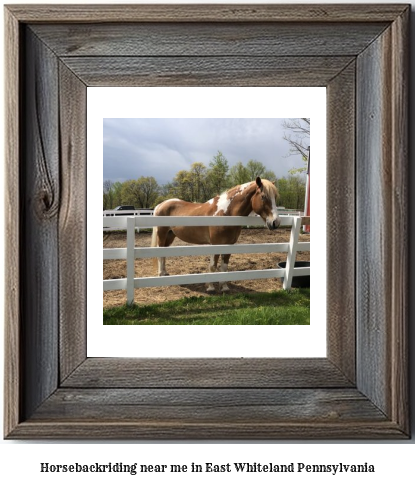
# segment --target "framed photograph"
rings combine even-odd
[[[104,5],[97,9],[95,5],[12,5],[5,8],[6,36],[6,189],[7,295],[6,300],[5,439],[244,439],[405,439],[409,438],[408,351],[408,230],[407,226],[408,126],[408,5],[256,5]],[[326,357],[89,357],[87,353],[87,328],[91,320],[87,290],[87,169],[92,162],[87,157],[87,92],[90,87],[326,87],[326,311]]]
[[[87,238],[88,308],[87,355],[94,357],[324,357],[326,353],[325,287],[326,237],[325,213],[326,153],[326,88],[322,87],[101,87],[88,89],[87,114],[88,166],[87,185]],[[138,217],[142,213],[152,215],[154,207],[163,208],[167,200],[174,206],[179,200],[196,203],[190,205],[204,218],[203,213],[220,213],[215,207],[215,195],[236,195],[229,210],[232,215],[248,215],[253,211],[245,202],[257,193],[255,178],[260,175],[266,186],[275,180],[279,191],[277,211],[282,224],[270,230],[261,218],[248,216],[248,226],[241,229],[236,245],[232,244],[228,272],[222,273],[219,259],[215,277],[211,262],[212,246],[221,241],[220,252],[224,255],[223,245],[235,238],[234,227],[229,227],[209,245],[202,245],[201,238],[206,239],[204,228],[191,227],[189,235],[178,235],[167,249],[176,253],[166,259],[165,268],[170,277],[158,277],[157,261],[145,258],[152,249],[154,232],[147,226],[133,233],[136,258],[132,263],[136,288],[132,290],[134,307],[125,307],[128,300],[128,273],[125,256],[128,238],[121,226],[133,219],[131,210],[113,210],[129,203]],[[319,182],[319,191],[311,194],[311,206],[319,211],[313,219],[313,240],[310,244],[310,233],[300,233],[302,218],[298,209],[305,210],[307,157],[312,152],[316,164],[312,179]],[[304,129],[302,142],[307,152],[288,156],[291,146],[283,137],[292,135],[286,125],[298,128],[298,123]],[[303,270],[306,274],[295,278],[289,293],[285,289],[285,267],[289,251],[295,247],[296,272]],[[103,256],[96,252],[104,243],[104,324],[96,319],[102,304],[100,285]],[[97,169],[101,167],[105,183],[103,208],[100,184],[96,181]],[[310,250],[319,266],[319,273],[313,273],[310,287]],[[160,280],[184,280],[188,281],[180,286],[160,286]],[[221,291],[222,283],[213,280],[223,277],[233,276],[226,292]],[[95,217],[105,208],[103,240],[101,234],[102,222]],[[301,173],[292,174],[293,167],[300,168]],[[310,324],[310,300],[313,304]],[[293,246],[289,245],[293,231]]]

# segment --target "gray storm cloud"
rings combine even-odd
[[[128,179],[135,179],[141,176],[154,176],[161,185],[171,181],[179,170],[188,170],[193,162],[202,162],[207,166],[219,150],[225,155],[230,167],[240,161],[245,164],[252,159],[259,161],[279,177],[286,176],[289,169],[303,165],[301,158],[297,156],[287,157],[289,150],[288,143],[283,139],[284,131],[282,124],[283,119],[228,119],[224,118],[214,119],[135,119],[119,118],[115,119],[104,119],[103,131],[103,180],[124,181]]]

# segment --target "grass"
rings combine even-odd
[[[145,306],[138,305],[117,307],[104,309],[103,319],[105,324],[170,325],[257,325],[261,324],[280,325],[310,324],[310,289],[293,289],[289,291],[279,291],[268,293],[260,293],[184,298],[180,300]]]

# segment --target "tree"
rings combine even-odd
[[[157,182],[154,177],[140,177],[137,181],[140,188],[140,195],[139,208],[153,208],[159,193],[159,186]]]
[[[256,179],[257,176],[262,177],[266,170],[265,166],[260,162],[256,160],[249,160],[246,166],[247,172],[248,170],[249,180],[247,181],[252,181]]]
[[[208,178],[208,182],[211,186],[212,190],[215,194],[219,194],[228,188],[228,175],[229,167],[228,162],[225,156],[219,151],[218,151],[217,155],[213,157],[213,158],[209,165]]]
[[[163,200],[171,198],[174,198],[174,195],[176,195],[176,191],[175,186],[173,182],[169,182],[159,187],[159,198],[162,198]]]
[[[282,124],[283,128],[287,131],[284,134],[283,139],[287,141],[289,145],[289,152],[288,156],[295,155],[301,155],[303,161],[308,162],[308,158],[310,141],[310,118],[293,118],[291,119],[285,119]],[[294,168],[294,171],[300,172],[305,172],[307,168],[307,164],[300,168]]]
[[[305,180],[304,175],[291,175],[286,178],[279,178],[278,183],[279,199],[277,203],[280,205],[290,209],[304,210],[305,194]]]
[[[274,172],[270,170],[266,170],[261,176],[261,178],[263,178],[275,183],[277,179],[277,178]]]
[[[261,163],[255,160],[250,160],[246,167],[240,162],[231,167],[229,174],[229,186],[234,186],[255,180],[257,176],[267,179],[271,181],[276,181],[276,176],[274,172],[270,170],[267,170],[265,166]]]
[[[122,201],[124,205],[133,205],[138,208],[139,192],[139,187],[136,180],[131,179],[126,181],[122,183]]]
[[[111,191],[112,187],[113,184],[111,180],[105,180],[103,183],[103,190],[104,194],[107,193],[109,193]]]
[[[105,180],[103,186],[104,190],[103,191],[103,209],[105,210],[112,209],[118,206],[123,204],[122,197],[122,191],[123,183],[119,182],[113,182],[109,180]]]
[[[173,182],[174,194],[174,198],[177,198],[188,201],[193,201],[194,194],[194,190],[192,178],[190,172],[185,170],[181,170],[175,174]]]
[[[103,210],[105,210],[113,208],[113,190],[112,192],[113,183],[109,180],[105,180],[103,183]]]
[[[206,177],[207,179],[207,168],[202,162],[196,162],[191,165],[190,174],[189,175],[193,192],[193,196],[192,201],[199,202],[207,199],[206,196],[208,192]]]
[[[242,162],[239,162],[230,168],[229,173],[229,186],[231,187],[245,183],[251,181],[250,176],[248,170],[244,166]]]
[[[166,200],[173,198],[178,198],[178,194],[177,193],[175,184],[173,182],[169,182],[165,184],[160,186],[159,187],[159,194],[155,202],[154,203],[154,207]]]
[[[133,205],[138,208],[151,208],[154,206],[159,194],[159,187],[154,177],[143,177],[143,176],[135,180],[128,180],[122,184],[121,194],[123,204],[128,205]]]
[[[113,207],[115,207],[123,204],[122,199],[122,183],[118,181],[113,183],[112,187],[113,199]]]

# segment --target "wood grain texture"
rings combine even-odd
[[[355,338],[355,271],[354,267],[356,234],[355,227],[355,62],[353,62],[336,77],[327,87],[327,129],[329,135],[327,149],[327,340],[328,358],[354,383],[356,375],[355,352],[356,343]]]
[[[13,434],[14,438],[32,437],[35,431],[42,438],[53,438],[57,435],[68,438],[151,439],[271,439],[276,437],[281,439],[298,438],[304,439],[381,438],[399,439],[403,436],[397,425],[391,422],[366,398],[355,389],[288,389],[137,389],[64,389],[59,390],[40,407],[30,421],[21,424]]]
[[[281,421],[301,423],[315,421],[318,417],[320,422],[344,424],[351,421],[387,421],[386,416],[361,394],[353,388],[333,389],[271,389],[241,388],[237,389],[215,388],[182,389],[178,388],[160,389],[72,389],[62,388],[44,402],[31,419],[38,421],[86,421],[96,418],[102,418],[108,421],[152,421],[156,424],[167,422],[191,422],[196,424],[217,423],[222,422],[231,424],[255,422],[259,424],[268,424]],[[63,412],[61,405],[66,405]]]
[[[89,358],[61,385],[70,388],[90,387],[103,388],[129,387],[142,388],[212,388],[216,387],[237,388],[245,387],[280,388],[299,387],[303,388],[340,387],[349,387],[353,385],[337,367],[333,366],[327,359],[315,359],[311,358],[291,359],[182,359],[98,358]]]
[[[306,5],[268,5],[264,4],[256,5],[179,5],[82,5],[82,9],[77,5],[39,5],[34,6],[22,5],[10,5],[6,8],[21,22],[34,23],[49,23],[68,22],[85,23],[92,22],[102,23],[117,22],[123,23],[138,22],[230,22],[368,22],[392,22],[408,8],[406,4],[384,4]]]
[[[205,56],[206,52],[211,56],[242,56],[246,57],[261,56],[302,56],[306,52],[308,56],[356,56],[388,27],[388,23],[300,23],[281,24],[269,23],[179,23],[113,24],[77,24],[35,25],[31,28],[52,51],[61,57],[98,56],[114,56],[118,58],[126,56],[164,56]]]
[[[409,278],[409,257],[408,198],[408,165],[403,163],[409,160],[409,82],[408,78],[409,68],[409,33],[410,13],[407,9],[391,26],[391,41],[393,46],[391,68],[392,115],[391,134],[392,188],[392,210],[393,220],[391,224],[393,236],[392,247],[392,300],[391,309],[393,321],[391,335],[391,418],[403,427],[404,431],[409,431],[409,394],[408,390],[409,352],[409,340],[408,336],[409,312],[408,294]]]
[[[20,359],[22,352],[20,348],[20,329],[19,325],[21,320],[20,297],[21,277],[22,271],[20,266],[21,241],[19,220],[20,210],[20,144],[19,93],[20,76],[19,67],[20,50],[19,39],[19,24],[6,10],[5,15],[5,47],[8,54],[5,59],[5,71],[8,75],[5,79],[5,91],[8,95],[5,99],[6,121],[5,126],[5,158],[5,200],[4,204],[5,228],[5,251],[6,259],[5,274],[6,292],[5,309],[5,349],[4,366],[5,370],[4,393],[5,402],[4,413],[4,434],[8,433],[18,425],[20,418],[19,407],[22,401],[21,394],[22,382],[20,364]]]
[[[404,440],[406,437],[395,423],[387,420],[360,420],[352,422],[321,422],[320,420],[301,422],[274,421],[261,423],[254,418],[249,422],[208,422],[200,424],[191,420],[174,422],[174,421],[155,422],[151,419],[146,419],[140,422],[134,421],[129,422],[100,420],[62,422],[44,421],[34,421],[30,420],[22,423],[11,433],[9,439],[73,439],[100,440],[104,439],[119,440],[209,440],[213,441],[222,440],[302,440],[369,440],[373,441],[390,440]]]
[[[90,86],[251,86],[324,86],[352,61],[353,57],[243,57],[232,57],[232,62],[226,57],[119,57],[86,57],[62,58],[65,65]]]
[[[358,95],[357,100],[358,115],[357,120],[357,165],[358,169],[357,190],[357,231],[359,238],[357,245],[357,333],[359,337],[357,351],[358,373],[357,382],[362,391],[375,401],[384,412],[390,412],[387,394],[388,373],[387,362],[390,358],[388,354],[388,345],[391,339],[388,330],[388,321],[390,317],[390,294],[387,293],[391,286],[390,235],[391,212],[390,201],[391,182],[390,177],[390,159],[386,160],[382,150],[382,141],[386,135],[383,131],[384,116],[390,116],[390,104],[385,98],[384,85],[390,86],[385,76],[385,60],[381,49],[385,47],[385,38],[371,45],[358,59],[357,70]],[[368,356],[365,351],[369,343],[375,353]]]
[[[400,18],[397,25],[389,29],[359,57],[357,74],[358,98],[357,206],[357,231],[359,238],[357,245],[357,333],[359,338],[357,351],[358,371],[358,387],[388,415],[397,419],[407,418],[408,398],[405,373],[397,373],[407,371],[407,311],[406,294],[408,278],[407,204],[407,99],[406,58],[407,54],[405,36],[400,36],[400,43],[392,42],[393,36],[397,30],[401,31],[407,20],[405,16]],[[370,347],[373,352],[369,355],[365,352]],[[408,429],[406,422],[402,422],[403,428]]]
[[[58,223],[59,275],[59,325],[60,363],[59,372],[61,381],[73,371],[86,357],[86,271],[85,267],[86,241],[86,119],[85,109],[87,92],[86,85],[60,62],[59,67],[59,81],[60,91],[59,110],[60,124],[60,167],[61,179],[59,219]]]
[[[20,256],[21,266],[25,273],[21,293],[22,325],[24,391],[24,416],[29,416],[38,405],[57,388],[58,382],[58,331],[56,326],[59,322],[58,265],[58,212],[60,199],[59,142],[59,91],[57,58],[34,36],[26,30],[25,36],[26,44],[25,71],[26,81],[26,100],[24,142],[24,161],[22,167],[22,192],[23,196],[21,217],[23,249]]]

